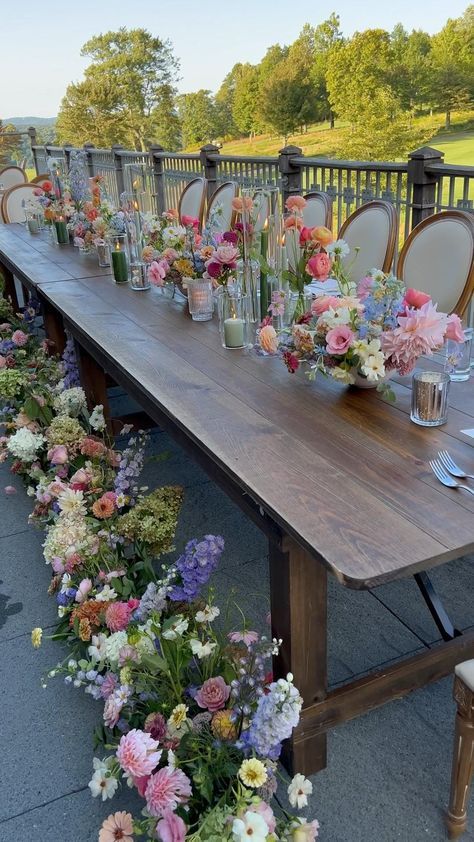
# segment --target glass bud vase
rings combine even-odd
[[[110,267],[110,250],[109,245],[106,241],[101,239],[96,241],[96,247],[98,260],[98,264],[100,268],[105,268]]]
[[[244,294],[248,296],[249,302],[249,321],[252,323],[260,322],[260,303],[259,299],[260,291],[260,263],[254,258],[248,257],[237,261],[237,282]]]
[[[219,328],[223,347],[230,349],[241,349],[247,347],[250,343],[250,331],[249,318],[250,296],[238,290],[231,290],[223,289],[217,297],[218,306]]]

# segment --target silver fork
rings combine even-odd
[[[433,472],[439,481],[444,485],[448,487],[465,490],[474,495],[474,490],[467,486],[459,483],[450,475],[445,471],[441,463],[437,460],[433,460],[429,463]]]
[[[453,460],[447,451],[438,451],[438,457],[445,469],[451,474],[456,477],[461,478],[470,478],[474,479],[474,475],[469,474],[462,470]]]

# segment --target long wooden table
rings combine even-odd
[[[279,675],[292,671],[304,700],[303,716],[285,755],[288,766],[308,774],[326,765],[326,731],[338,724],[449,673],[457,661],[474,656],[474,632],[459,635],[443,617],[442,609],[432,597],[431,608],[448,640],[410,658],[329,691],[327,685],[327,571],[344,586],[363,590],[399,578],[415,575],[429,600],[430,583],[424,571],[474,550],[474,497],[442,487],[431,473],[427,462],[443,447],[461,464],[473,467],[472,441],[459,430],[474,426],[474,384],[452,384],[450,420],[443,428],[423,429],[409,421],[410,379],[394,383],[398,403],[389,406],[375,392],[349,388],[322,379],[310,384],[302,375],[289,376],[279,360],[221,348],[216,322],[192,323],[183,303],[167,300],[156,290],[137,293],[103,276],[47,281],[44,265],[38,273],[30,265],[27,276],[58,325],[63,321],[78,343],[84,385],[92,401],[106,400],[104,371],[113,376],[158,424],[167,430],[268,536],[271,583],[271,610],[274,635],[285,642],[274,667]],[[0,236],[0,262],[20,263],[18,257]],[[72,253],[70,261],[82,261]]]

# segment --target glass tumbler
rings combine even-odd
[[[410,418],[417,425],[428,427],[442,426],[447,420],[449,401],[448,401],[450,382],[450,375],[443,372],[435,372],[425,371],[414,374],[412,380],[412,398]]]

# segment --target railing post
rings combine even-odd
[[[64,154],[67,168],[68,172],[70,168],[70,157],[74,147],[68,142],[67,142],[63,144]]]
[[[284,205],[289,196],[301,194],[302,190],[302,174],[301,165],[295,163],[293,159],[302,155],[302,149],[298,147],[290,145],[280,150],[278,164],[281,175],[282,193],[282,201]]]
[[[36,172],[36,176],[40,174],[38,171],[37,155],[37,151],[35,147],[37,143],[37,133],[35,127],[29,127],[27,130],[28,135],[30,140],[30,144],[35,168]]]
[[[165,183],[164,152],[164,148],[158,144],[152,144],[149,148],[149,152],[153,174],[155,196],[157,213],[162,214],[166,209],[166,187]]]
[[[412,206],[411,225],[411,230],[424,219],[434,213],[436,202],[436,190],[440,176],[426,171],[426,167],[435,163],[443,163],[444,155],[441,151],[425,146],[409,154],[408,167],[408,191],[411,183],[412,189],[412,197],[411,202]]]
[[[88,168],[90,177],[92,177],[95,175],[93,161],[90,150],[96,147],[93,143],[88,142],[83,145],[84,150],[86,154]]]
[[[200,160],[204,171],[204,175],[207,181],[207,197],[209,201],[216,189],[217,185],[217,181],[218,165],[217,161],[213,160],[208,156],[213,155],[219,155],[219,148],[212,144],[207,144],[200,149]]]
[[[120,201],[120,197],[125,191],[124,177],[122,156],[118,153],[125,147],[119,144],[114,144],[111,148],[114,164],[115,178],[117,190],[118,201]]]

